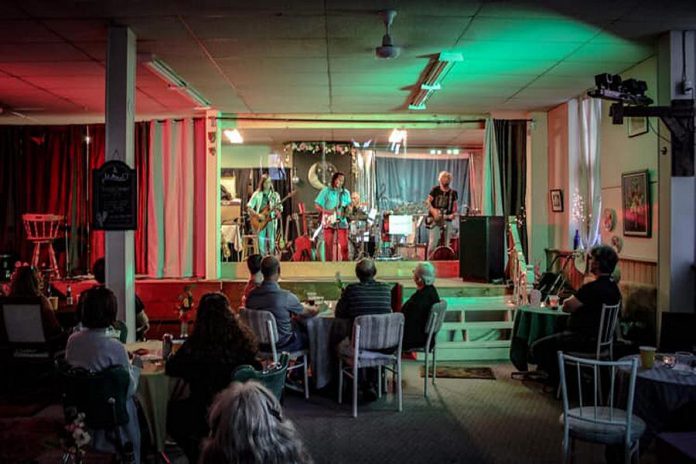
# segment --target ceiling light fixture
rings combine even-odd
[[[425,110],[427,102],[434,92],[441,89],[441,83],[444,78],[451,69],[455,63],[463,61],[462,53],[442,52],[428,66],[422,77],[416,85],[416,90],[410,98],[408,108],[411,110]]]
[[[389,137],[389,150],[395,153],[399,153],[402,146],[404,147],[404,151],[406,150],[407,140],[407,130],[401,130],[394,128]]]
[[[243,144],[244,141],[242,136],[240,132],[236,129],[224,129],[223,134],[228,141],[232,144]]]
[[[145,54],[139,56],[139,61],[149,68],[155,74],[169,84],[169,88],[180,92],[196,103],[198,109],[210,109],[210,101],[205,98],[202,94],[181,77],[167,64],[153,55]]]

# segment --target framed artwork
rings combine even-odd
[[[629,117],[627,122],[628,132],[628,137],[633,137],[641,135],[647,133],[649,129],[647,117]]]
[[[651,237],[651,213],[649,175],[649,171],[641,171],[622,174],[622,199],[623,221],[623,231],[625,236]]]
[[[564,212],[563,195],[563,191],[560,189],[554,189],[550,191],[551,206],[553,212]]]

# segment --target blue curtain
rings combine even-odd
[[[415,159],[388,157],[377,157],[376,164],[377,203],[380,210],[392,210],[406,203],[415,203],[422,204],[432,188],[438,184],[438,174],[444,170],[451,172],[453,176],[451,187],[458,191],[459,197],[458,205],[461,211],[462,205],[469,205],[468,159]]]

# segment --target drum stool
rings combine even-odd
[[[242,235],[242,240],[240,261],[244,261],[252,254],[259,254],[259,243],[257,235]]]
[[[54,276],[59,277],[59,271],[54,249],[52,245],[54,240],[58,238],[61,224],[64,220],[64,216],[49,214],[23,214],[22,217],[27,239],[34,244],[31,264],[35,269],[39,269],[39,264],[41,245],[47,245],[48,249],[49,263],[47,270]]]

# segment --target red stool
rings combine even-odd
[[[48,253],[50,262],[50,266],[47,270],[57,277],[60,275],[56,258],[52,243],[58,237],[64,217],[59,215],[47,214],[23,214],[22,217],[28,240],[34,244],[32,259],[31,263],[33,267],[38,269],[40,255],[41,245],[44,244],[48,246]]]

